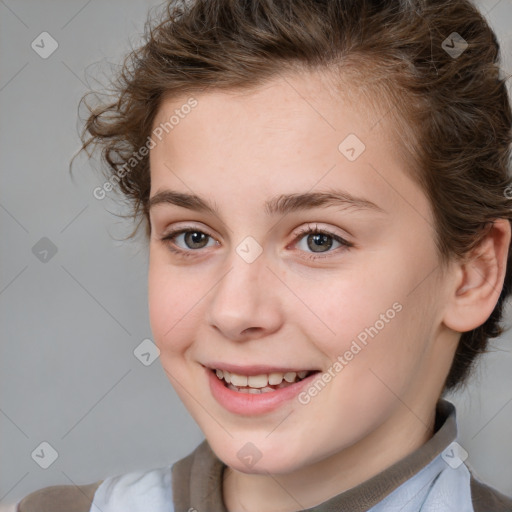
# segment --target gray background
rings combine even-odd
[[[2,238],[0,260],[0,322],[2,339],[0,362],[0,427],[2,434],[0,458],[0,504],[14,503],[29,492],[45,486],[61,484],[85,484],[116,474],[168,465],[190,452],[204,438],[173,391],[158,360],[146,367],[132,353],[145,338],[151,338],[146,299],[147,255],[142,238],[128,243],[121,240],[133,226],[108,212],[120,210],[115,202],[95,200],[91,190],[104,182],[94,163],[81,156],[76,162],[71,181],[68,162],[79,146],[77,105],[84,92],[106,81],[113,67],[140,38],[148,9],[160,2],[115,0],[30,1],[0,0],[0,217]],[[512,336],[510,332],[494,343],[494,352],[486,356],[467,390],[449,398],[458,406],[460,442],[469,454],[468,463],[485,482],[512,496]],[[512,1],[489,0],[477,3],[490,20],[502,43],[505,73],[512,74]],[[56,51],[44,60],[30,46],[42,32],[47,32],[59,43]],[[56,254],[36,257],[33,248],[45,236],[58,248]],[[48,442],[59,455],[47,470],[38,465],[49,460],[49,449],[37,459],[41,442]],[[511,313],[508,306],[506,323],[510,325]]]

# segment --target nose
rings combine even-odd
[[[226,338],[236,341],[241,341],[268,336],[279,329],[283,320],[278,293],[279,283],[269,269],[262,254],[255,262],[247,263],[234,252],[229,271],[222,277],[210,296],[210,301],[207,313],[207,320],[210,326],[219,331]]]

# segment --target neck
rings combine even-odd
[[[316,506],[341,493],[371,478],[416,450],[430,439],[434,433],[435,407],[413,412],[404,405],[399,404],[395,413],[370,434],[353,445],[326,458],[292,472],[284,474],[246,474],[227,467],[224,472],[223,491],[224,502],[229,512],[257,512],[263,509],[269,512],[293,512]]]

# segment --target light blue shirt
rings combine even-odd
[[[470,484],[470,473],[466,465],[459,460],[450,465],[447,461],[447,454],[453,454],[453,443],[426,466],[367,512],[473,512]],[[132,472],[124,475],[106,478],[96,491],[90,512],[174,512],[171,479],[171,465],[148,471]],[[199,512],[216,512],[204,510]]]

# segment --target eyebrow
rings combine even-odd
[[[383,209],[374,203],[366,199],[354,196],[344,191],[331,191],[329,192],[323,192],[284,194],[275,197],[269,200],[265,204],[265,213],[268,215],[282,215],[293,212],[311,209],[319,207],[338,206],[344,209],[349,208],[354,208],[360,210],[372,210],[378,212],[387,213]],[[211,204],[209,201],[194,194],[183,193],[170,190],[163,190],[150,198],[148,206],[149,210],[157,205],[165,204],[169,204],[214,215],[220,217],[220,213],[215,204]]]

